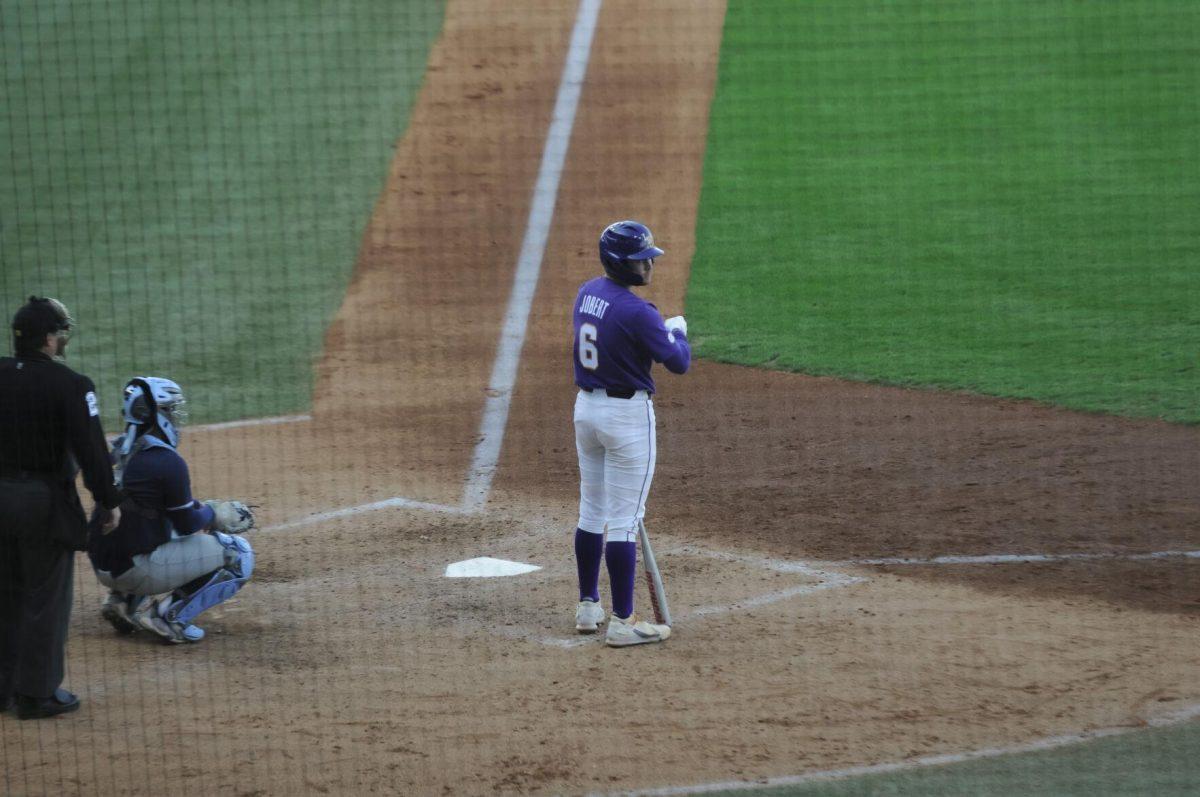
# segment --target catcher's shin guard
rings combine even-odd
[[[253,571],[254,555],[250,544],[243,537],[218,533],[217,537],[226,548],[226,565],[212,573],[209,580],[189,595],[177,599],[163,613],[163,618],[170,622],[187,625],[202,612],[227,600],[237,593],[249,579]]]

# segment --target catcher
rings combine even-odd
[[[113,442],[116,484],[123,494],[120,523],[107,534],[95,521],[90,528],[88,554],[100,582],[111,590],[100,613],[119,633],[128,634],[145,629],[172,643],[199,642],[205,631],[191,623],[200,613],[230,598],[247,582],[253,569],[254,553],[248,542],[237,534],[254,526],[253,512],[241,501],[197,501],[192,498],[188,466],[177,451],[180,429],[186,419],[185,400],[180,387],[172,380],[156,377],[136,377],[124,387],[123,416],[127,431]]]

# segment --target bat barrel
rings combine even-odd
[[[661,575],[649,540],[644,521],[639,520],[639,535],[643,557],[643,565],[649,587],[651,602],[657,623],[671,626],[672,622]]]

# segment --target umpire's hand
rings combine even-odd
[[[120,521],[121,515],[120,507],[116,507],[106,511],[107,519],[102,522],[101,529],[102,534],[108,534],[116,528]]]

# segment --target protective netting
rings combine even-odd
[[[95,524],[91,552],[74,555],[65,681],[82,708],[52,720],[0,716],[0,791],[6,794],[591,793],[772,783],[807,795],[810,781],[1058,746],[1059,756],[843,787],[921,793],[1184,793],[1195,780],[1195,726],[1125,738],[1138,725],[1176,725],[1200,715],[1193,627],[1198,588],[1200,346],[1200,5],[1164,0],[1143,3],[874,0],[827,2],[392,0],[197,2],[7,0],[0,8],[0,289],[6,321],[32,295],[61,299],[76,322],[64,362],[92,379],[107,439],[157,422],[127,389],[134,376],[171,379],[187,401],[176,458],[158,444],[113,458],[134,488],[166,474],[200,500],[241,501],[256,520],[225,504],[218,519],[253,547],[200,530],[126,571]],[[658,463],[636,475],[676,626],[668,642],[620,652],[574,629],[579,474],[573,425],[572,304],[581,283],[601,274],[596,236],[619,218],[645,222],[664,251],[643,294],[666,317],[685,314],[696,363],[680,378],[655,365]],[[21,680],[21,627],[35,588],[16,496],[29,475],[7,459],[0,441],[4,690]],[[215,522],[156,493],[176,526]],[[162,424],[181,420],[165,386]],[[652,605],[640,586],[635,611],[649,619]]]

